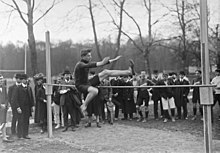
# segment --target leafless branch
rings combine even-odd
[[[16,9],[18,12],[21,18],[26,25],[28,25],[28,22],[25,20],[19,7],[15,0],[12,0],[16,8]]]
[[[34,13],[37,9],[38,11],[39,6],[40,8],[41,2],[41,0],[36,6],[36,2],[34,7],[33,10]]]
[[[5,2],[6,1],[0,0],[0,2],[14,9],[16,9],[16,7],[14,7],[14,6],[10,4]]]
[[[176,4],[175,2],[176,7],[177,17],[178,18],[181,29],[183,28],[183,24],[181,18],[181,16],[184,14],[181,14],[179,8],[178,4],[178,0],[176,0]]]
[[[137,49],[143,53],[143,51],[139,46],[127,33],[122,30],[121,29],[122,34],[126,36],[134,45]],[[113,17],[110,12],[106,7],[101,0],[100,0],[100,4],[101,3],[103,7],[107,12],[111,18],[114,25],[118,28],[119,28],[119,25],[118,25]]]
[[[140,52],[144,53],[143,49],[134,41],[135,40],[131,38],[127,33],[122,30],[122,32],[134,45]]]
[[[32,5],[32,13],[34,11],[35,5],[35,0],[33,0]]]
[[[5,2],[6,1],[0,0],[0,2],[4,4],[5,5],[10,6],[8,7],[12,8],[12,10],[17,10],[17,8],[10,4]],[[21,13],[26,15],[26,13],[22,12]],[[11,10],[9,11],[11,12]]]
[[[170,14],[168,13],[167,13],[163,15],[153,23],[152,22],[152,26],[159,22],[159,21],[168,15]]]
[[[44,17],[53,7],[59,3],[61,2],[56,2],[56,0],[53,0],[53,2],[51,6],[37,19],[33,24],[34,25]]]
[[[148,12],[149,10],[150,12],[148,5],[147,7],[147,3],[146,0],[144,0],[144,5]]]
[[[142,45],[144,45],[142,34],[141,29],[139,25],[135,19],[133,18],[135,17],[133,17],[123,8],[124,13],[134,22],[137,28],[139,33],[139,37],[141,41]],[[119,7],[121,6],[117,3],[114,3]]]
[[[13,9],[13,10],[10,11],[9,16],[8,18],[6,27],[8,27],[8,26],[10,22],[11,16],[14,11],[17,11]]]
[[[193,18],[185,22],[187,23],[184,24],[187,24],[193,21],[198,21],[199,19],[199,17],[194,17],[196,18]]]
[[[177,51],[179,49],[174,47],[173,47],[159,43],[158,46],[159,46],[170,49],[170,50]]]

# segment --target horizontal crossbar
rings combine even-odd
[[[167,85],[169,86],[164,85],[158,86],[159,85],[151,86],[98,86],[98,88],[165,88],[170,87],[174,88],[179,87],[216,87],[216,85],[213,85],[210,84],[206,85]],[[45,85],[52,86],[58,86],[71,87],[75,87],[75,85],[71,85],[59,84],[51,84],[45,83]]]
[[[25,72],[25,70],[0,70],[0,72]]]

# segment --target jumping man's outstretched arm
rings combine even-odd
[[[101,61],[96,63],[97,68],[99,66],[101,66],[106,65],[116,61],[120,59],[122,57],[120,56],[115,57],[117,58],[111,59],[109,58],[111,57],[106,57]]]

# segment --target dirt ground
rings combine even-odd
[[[16,140],[12,143],[4,143],[0,142],[0,153],[15,153],[19,152],[26,153],[52,153],[56,152],[61,153],[70,153],[68,152],[77,153],[199,153],[204,152],[203,123],[200,119],[192,121],[190,115],[188,120],[178,120],[174,122],[163,123],[162,120],[154,120],[151,112],[149,119],[146,123],[141,123],[134,120],[130,121],[115,121],[114,125],[102,124],[102,128],[97,128],[94,123],[91,128],[84,128],[82,123],[78,129],[74,133],[70,130],[66,132],[62,132],[62,129],[54,130],[52,138],[47,138],[47,133],[43,134],[40,134],[40,128],[35,125],[31,125],[30,130],[30,134],[31,140]],[[215,116],[213,126],[213,152],[220,153],[220,121],[218,121],[219,108],[216,104],[214,111]],[[189,109],[189,114],[192,114],[191,109]]]

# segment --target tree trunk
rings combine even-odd
[[[217,64],[217,69],[220,69],[220,34],[219,30],[220,32],[219,28],[220,24],[217,24],[216,31],[217,47],[217,62],[216,66]]]
[[[150,67],[149,54],[151,50],[152,44],[152,31],[151,18],[152,14],[151,16],[151,10],[152,12],[151,7],[151,0],[149,0],[149,19],[148,23],[149,33],[149,45],[145,52],[146,56],[147,63],[147,67],[145,68],[147,68],[147,72],[151,80],[151,72]]]
[[[217,62],[216,66],[217,64],[217,69],[220,69],[220,40],[218,40],[217,44],[218,42],[217,46],[218,44],[217,53]]]
[[[120,49],[121,45],[120,47],[121,38],[122,30],[123,16],[123,9],[125,1],[126,0],[124,0],[120,2],[120,22],[119,20],[120,23],[119,24],[118,33],[116,50],[114,57],[114,58],[118,56],[119,54]],[[113,64],[112,62],[110,69],[114,69],[114,68],[116,64],[116,62],[114,62]]]
[[[28,42],[29,48],[31,55],[31,63],[32,75],[34,75],[38,72],[37,63],[37,57],[36,46],[34,34],[33,27],[33,11],[31,5],[31,1],[27,1],[28,11],[28,23],[27,27],[28,33]]]
[[[187,75],[188,73],[188,65],[189,67],[187,56],[188,52],[187,54],[186,41],[186,30],[185,15],[185,3],[186,2],[182,1],[182,12],[181,17],[182,23],[182,27],[183,41],[183,45],[184,59],[183,58],[184,66],[184,70]]]
[[[89,10],[91,18],[92,25],[94,37],[95,42],[96,50],[99,60],[102,60],[102,56],[101,55],[98,41],[96,29],[95,22],[92,9],[92,5],[91,0],[89,0]]]
[[[31,55],[31,63],[32,75],[34,75],[38,72],[37,63],[37,55],[36,48],[35,39],[33,31],[33,27],[28,26],[28,44]]]
[[[150,49],[146,48],[144,54],[145,61],[145,65],[146,71],[149,76],[150,80],[151,78],[151,71],[149,57],[149,50]]]

